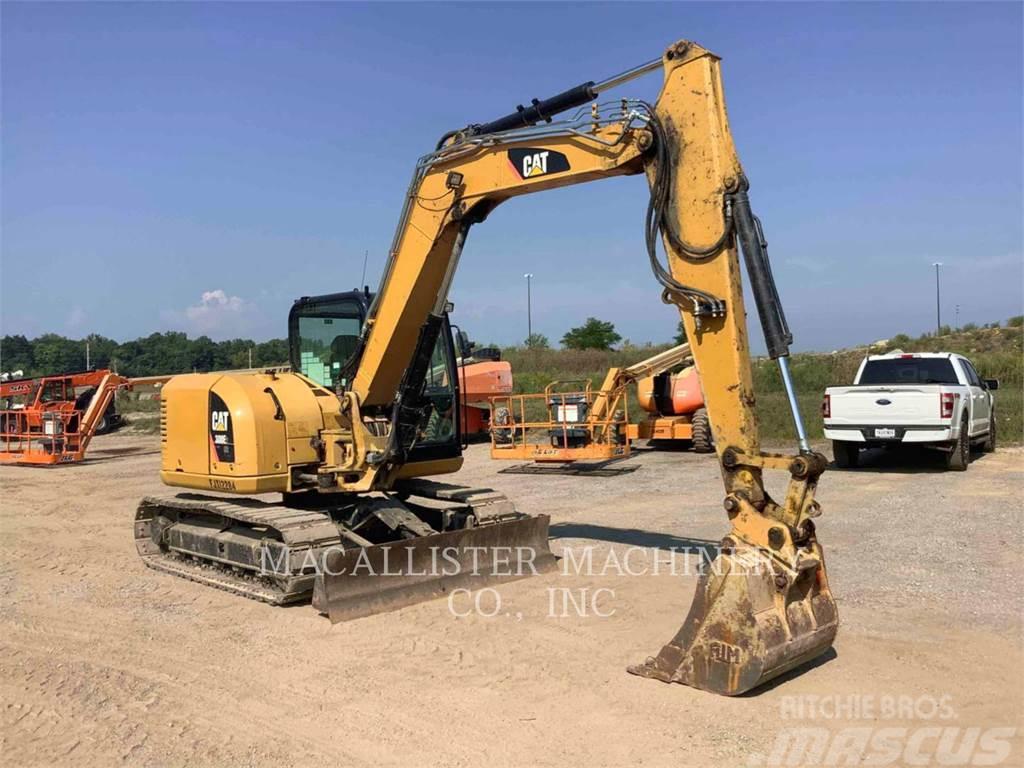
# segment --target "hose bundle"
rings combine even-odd
[[[724,212],[726,221],[725,230],[718,242],[708,248],[698,248],[684,242],[667,214],[672,190],[672,161],[666,131],[651,107],[646,105],[649,116],[649,126],[654,136],[654,171],[650,197],[645,219],[645,241],[652,270],[656,279],[665,289],[665,296],[673,302],[680,297],[690,302],[699,325],[701,316],[719,316],[725,314],[725,302],[711,294],[678,282],[663,264],[658,254],[657,245],[659,233],[663,233],[675,250],[694,261],[702,261],[712,258],[727,244],[733,233],[731,211],[727,204]]]

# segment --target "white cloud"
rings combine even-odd
[[[228,296],[223,289],[215,289],[215,290],[203,292],[200,303],[186,308],[185,313],[187,319],[192,322],[201,325],[209,323],[216,325],[226,316],[239,313],[245,310],[246,304],[239,296]]]
[[[238,296],[230,295],[224,290],[219,288],[202,292],[199,303],[187,307],[182,311],[171,310],[163,313],[165,322],[180,327],[193,334],[217,336],[221,337],[250,334],[255,307],[249,302]]]

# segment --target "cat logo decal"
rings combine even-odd
[[[523,179],[532,178],[570,170],[570,165],[565,155],[556,151],[530,148],[509,149],[508,154],[509,162],[519,177]]]

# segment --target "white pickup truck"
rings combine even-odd
[[[825,437],[832,440],[835,463],[840,468],[856,467],[861,448],[914,443],[945,451],[947,468],[964,471],[969,464],[971,445],[980,443],[986,452],[995,451],[996,427],[993,391],[998,388],[998,380],[981,378],[969,360],[959,355],[947,353],[894,353],[866,357],[859,367],[853,386],[826,388],[822,407]]]

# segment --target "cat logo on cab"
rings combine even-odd
[[[507,156],[513,168],[521,179],[531,178],[571,170],[566,155],[556,151],[531,148],[510,149]]]

